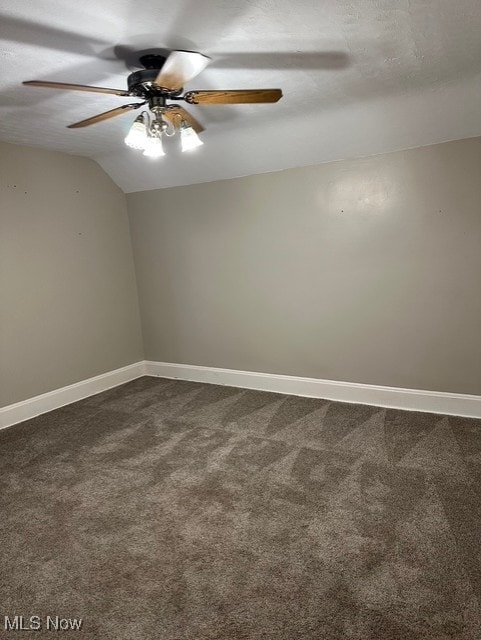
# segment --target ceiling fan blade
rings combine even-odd
[[[145,104],[145,101],[140,103],[127,104],[97,115],[86,119],[76,123],[70,125],[66,128],[79,128],[88,126],[123,114],[133,110],[137,109]]]
[[[191,104],[223,104],[258,103],[273,103],[278,101],[282,96],[282,91],[279,89],[263,89],[259,90],[244,90],[190,91],[184,95],[184,100]]]
[[[24,81],[22,84],[30,86],[34,86],[48,88],[68,90],[73,90],[106,94],[112,94],[122,96],[129,96],[128,92],[124,90],[75,84],[32,80],[34,81]]]
[[[157,85],[167,89],[176,90],[182,88],[184,84],[195,77],[207,66],[210,61],[209,57],[196,52],[184,51],[172,51],[168,57],[154,82]]]
[[[164,110],[162,116],[169,121],[173,126],[179,125],[179,119],[186,121],[198,134],[205,130],[203,126],[186,110],[182,106],[173,105]]]

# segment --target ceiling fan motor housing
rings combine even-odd
[[[174,91],[170,91],[155,84],[154,82],[158,75],[161,68],[148,68],[134,72],[128,76],[127,80],[129,93],[136,96],[146,98],[153,96],[165,95],[166,96],[176,96],[181,94],[183,90],[182,88]]]
[[[167,58],[163,55],[150,53],[143,55],[139,58],[139,63],[146,69],[154,69],[158,71],[162,68]]]
[[[155,80],[166,61],[166,57],[159,54],[150,53],[140,56],[139,63],[145,68],[129,75],[127,81],[130,94],[148,99],[153,96],[165,95],[167,93],[162,88],[154,84]]]

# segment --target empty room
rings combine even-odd
[[[134,0],[0,2],[0,638],[81,638],[99,640],[477,640],[481,639],[481,7],[479,0],[245,0]]]

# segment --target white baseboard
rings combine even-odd
[[[324,380],[320,379],[234,370],[182,364],[142,361],[26,400],[0,409],[0,429],[4,428],[85,398],[146,375],[201,382],[294,395],[321,398],[336,401],[371,405],[383,407],[477,418],[481,418],[481,396],[410,389]]]
[[[145,364],[143,361],[120,368],[38,396],[4,407],[0,409],[0,429],[4,428],[74,402],[96,394],[145,375]]]
[[[145,366],[146,375],[202,382],[302,396],[321,398],[336,401],[371,405],[390,408],[469,417],[481,418],[481,396],[400,388],[365,384],[341,382],[310,378],[242,371],[209,367],[146,361]]]

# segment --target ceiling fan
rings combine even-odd
[[[127,79],[127,89],[115,89],[83,85],[33,80],[23,82],[24,85],[57,89],[81,91],[116,95],[120,97],[128,97],[141,98],[141,102],[126,104],[67,126],[70,128],[82,128],[136,110],[148,103],[151,114],[144,111],[135,121],[125,140],[126,145],[144,150],[144,155],[155,157],[163,155],[161,137],[164,133],[169,136],[179,131],[181,136],[182,150],[189,150],[202,144],[197,134],[205,129],[188,111],[178,104],[168,104],[167,101],[183,101],[193,105],[264,103],[275,103],[282,97],[282,91],[278,89],[189,91],[183,94],[184,84],[196,77],[208,64],[211,58],[198,52],[175,50],[166,57],[158,54],[145,54],[140,57],[139,62],[144,68],[130,74]]]

